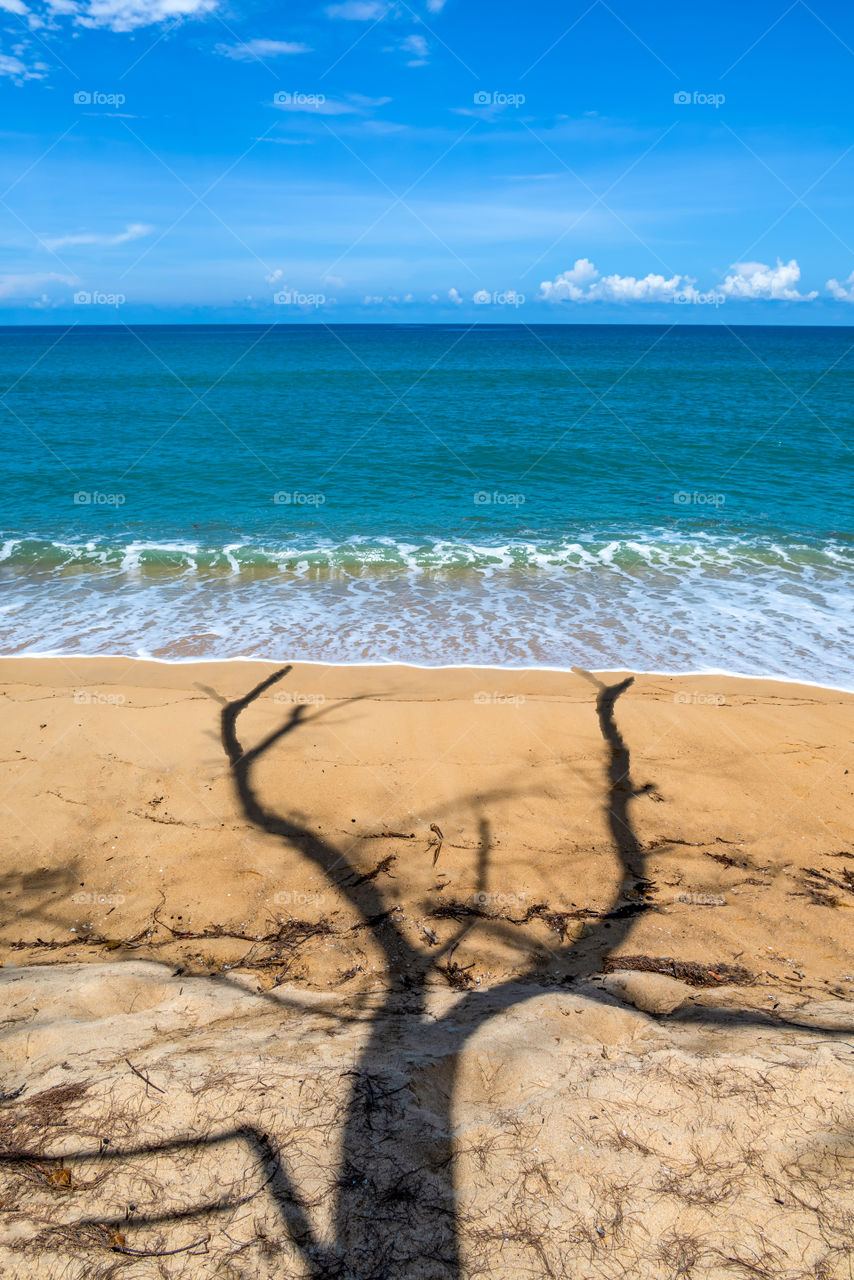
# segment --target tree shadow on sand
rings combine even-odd
[[[587,674],[595,689],[595,709],[606,752],[606,786],[602,805],[622,875],[604,916],[589,925],[582,952],[574,942],[550,949],[548,982],[535,960],[496,987],[478,988],[459,978],[459,998],[440,1014],[428,1007],[429,988],[454,976],[453,953],[472,924],[458,919],[451,937],[430,948],[414,939],[378,880],[365,878],[347,854],[299,820],[270,807],[261,796],[256,774],[258,764],[277,743],[295,736],[323,711],[309,715],[306,705],[294,706],[280,726],[253,746],[244,746],[239,737],[240,716],[290,672],[285,666],[233,702],[219,699],[221,740],[245,819],[306,859],[348,901],[377,942],[387,966],[388,982],[370,1018],[369,1032],[352,1072],[335,1184],[331,1239],[322,1239],[312,1219],[312,1206],[288,1169],[285,1155],[272,1137],[245,1126],[211,1138],[186,1136],[169,1143],[110,1150],[109,1154],[78,1152],[76,1158],[99,1160],[179,1150],[202,1151],[232,1140],[246,1145],[260,1161],[285,1228],[312,1280],[451,1280],[463,1275],[452,1131],[457,1081],[464,1045],[494,1017],[553,988],[556,980],[566,983],[600,974],[607,956],[625,940],[643,903],[623,901],[622,885],[645,880],[645,854],[633,827],[632,804],[652,785],[636,786],[632,779],[630,752],[616,721],[618,701],[633,683],[631,677],[609,686]],[[425,1047],[435,1046],[447,1065],[440,1089],[431,1090],[429,1109],[417,1103],[425,1085]],[[729,1014],[698,1008],[683,1016],[712,1022],[726,1016],[757,1026],[797,1025],[749,1010]],[[477,880],[485,886],[491,855],[489,824],[482,818]],[[174,1220],[180,1215],[164,1213],[121,1219],[122,1226],[142,1226]],[[4,1161],[45,1160],[39,1153],[15,1151],[2,1156]],[[207,1203],[192,1211],[196,1216],[240,1203],[231,1199],[222,1205]],[[587,999],[612,1000],[592,987],[584,987]],[[501,930],[507,923],[481,920],[482,926]]]

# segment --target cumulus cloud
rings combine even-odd
[[[128,224],[124,232],[111,235],[95,233],[88,233],[71,234],[58,237],[44,237],[41,242],[50,250],[73,246],[95,245],[107,247],[119,245],[139,239],[151,233],[154,229],[153,225],[141,223]]]
[[[614,274],[602,277],[590,259],[582,258],[577,260],[572,268],[556,276],[554,280],[541,282],[540,299],[551,302],[613,301],[620,302],[643,301],[672,301],[675,294],[691,296],[696,292],[693,281],[678,274],[669,278],[651,273],[642,278]]]
[[[642,278],[614,275],[604,277],[591,286],[591,297],[621,302],[640,301],[672,301],[676,292],[689,296],[694,292],[691,282],[679,275],[666,278],[660,274],[651,273]]]
[[[463,298],[459,292],[454,286],[448,290],[448,297],[451,302],[457,305],[462,304]]]
[[[827,281],[826,288],[836,300],[841,301],[854,302],[854,271],[852,271],[845,281],[840,282],[833,277]]]
[[[256,60],[284,55],[307,53],[312,51],[310,46],[300,42],[290,42],[261,38],[257,38],[234,45],[221,43],[216,46],[216,51],[224,56],[237,60]]]
[[[549,301],[580,301],[585,298],[587,289],[599,274],[592,262],[588,258],[577,259],[572,268],[556,276],[555,281],[542,281],[541,286],[541,296]]]
[[[812,300],[819,295],[816,290],[804,295],[795,287],[800,279],[801,273],[797,259],[792,259],[785,265],[778,257],[776,267],[757,262],[735,263],[730,269],[732,273],[726,277],[721,288],[726,296],[739,299],[766,299],[796,301]]]
[[[440,13],[444,7],[446,0],[427,0],[427,8],[430,13]]]

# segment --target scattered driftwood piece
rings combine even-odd
[[[363,884],[374,880],[381,874],[385,874],[393,878],[390,868],[397,861],[397,855],[388,855],[379,862],[372,870],[361,875],[353,881],[350,887],[354,888]]]
[[[198,1252],[207,1253],[207,1246],[210,1240],[210,1236],[206,1236],[186,1245],[169,1249],[139,1249],[128,1246],[124,1241],[123,1233],[116,1231],[111,1232],[105,1226],[104,1230],[107,1234],[106,1242],[113,1252],[133,1257],[148,1258],[156,1258],[169,1257],[184,1253],[192,1252],[194,1256],[198,1256]]]
[[[691,961],[683,961],[670,957],[652,957],[635,955],[610,957],[605,960],[603,967],[605,973],[627,970],[665,974],[693,986],[702,987],[711,987],[723,985],[748,985],[754,981],[754,976],[747,970],[740,966],[725,964],[707,965]]]
[[[147,1075],[132,1064],[128,1058],[125,1058],[125,1061],[133,1073],[145,1083],[146,1087],[150,1087],[165,1095],[166,1090],[154,1084]]]
[[[442,848],[444,837],[442,832],[436,823],[430,823],[430,830],[436,838],[434,842],[432,838],[427,850],[435,845],[432,865],[435,866]]]

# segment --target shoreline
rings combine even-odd
[[[719,668],[690,668],[683,670],[644,669],[615,666],[586,668],[575,664],[567,667],[545,665],[522,666],[449,662],[432,664],[393,661],[325,662],[319,659],[297,658],[271,658],[252,656],[165,658],[144,654],[103,653],[85,654],[45,651],[34,653],[0,654],[0,665],[12,661],[113,661],[147,663],[168,667],[227,665],[231,663],[264,665],[274,668],[291,666],[363,670],[385,670],[398,668],[420,672],[486,671],[501,674],[530,674],[538,672],[570,676],[582,672],[601,677],[611,675],[657,678],[672,680],[713,677],[732,680],[791,685],[837,693],[854,695],[854,674],[851,686],[828,684],[780,674],[758,674]]]

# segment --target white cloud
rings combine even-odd
[[[446,0],[427,0],[427,8],[430,13],[440,13],[444,7]]]
[[[43,79],[48,66],[43,63],[36,63],[30,68],[18,57],[0,54],[0,77],[7,77],[19,84],[26,80],[37,79]]]
[[[418,58],[425,61],[428,53],[428,44],[426,39],[423,35],[417,34],[413,34],[406,37],[401,44],[401,48],[406,52],[412,53]],[[421,63],[411,63],[408,65],[421,65]]]
[[[48,8],[55,14],[72,15],[78,25],[90,28],[106,28],[115,32],[127,32],[145,26],[167,21],[175,22],[183,18],[201,17],[213,11],[217,6],[218,0],[82,0],[78,3],[73,0],[48,0]]]
[[[272,273],[265,275],[265,281],[269,284],[273,285],[279,283],[283,278],[283,270],[277,268]]]
[[[741,299],[764,299],[798,301],[811,300],[818,296],[817,290],[803,295],[794,287],[800,279],[801,271],[796,259],[792,259],[785,265],[778,257],[776,267],[756,262],[736,263],[730,268],[733,273],[726,277],[721,288],[726,296]]]
[[[329,17],[355,21],[374,21],[383,17],[388,10],[388,5],[380,2],[380,0],[344,0],[344,2],[328,5],[325,11]]]
[[[376,98],[356,93],[351,93],[346,95],[349,100],[360,107],[366,108],[377,107],[385,105],[392,101],[391,97],[384,96]]]
[[[151,233],[155,229],[151,224],[135,223],[127,226],[124,232],[111,235],[95,233],[86,233],[72,234],[59,237],[44,237],[41,242],[50,250],[71,246],[95,245],[107,247],[123,244],[139,239]]]
[[[27,14],[28,10],[26,5],[22,3],[22,0],[0,0],[0,9],[21,16]]]
[[[454,286],[448,290],[448,297],[451,302],[457,305],[462,305],[463,299],[458,290]]]
[[[345,100],[326,99],[323,94],[277,93],[274,97],[274,105],[280,110],[332,116],[349,115],[366,115],[375,107],[386,105],[391,99],[386,97],[372,98],[357,94],[347,94]]]
[[[237,45],[219,44],[215,47],[218,53],[235,60],[256,60],[284,55],[307,53],[312,51],[310,46],[300,42],[280,41],[262,38],[257,38]]]
[[[688,295],[692,292],[692,286],[680,274],[667,278],[659,274],[651,273],[642,278],[614,275],[603,277],[590,287],[590,296],[594,299],[620,302],[643,301],[672,301],[676,292]]]
[[[43,289],[45,285],[58,282],[70,286],[76,283],[76,278],[52,272],[0,276],[0,298],[22,298],[31,297],[38,291]],[[46,295],[42,294],[41,300],[46,301]]]
[[[827,281],[826,288],[836,300],[843,301],[854,302],[854,272],[853,270],[846,280],[841,283],[833,277]]]
[[[555,281],[542,281],[540,288],[542,297],[550,301],[560,301],[564,300],[579,301],[585,297],[585,290],[599,274],[592,262],[586,258],[576,260],[574,267],[556,276]]]
[[[552,302],[574,302],[605,301],[625,303],[633,302],[703,301],[693,277],[677,274],[667,277],[657,273],[650,273],[643,277],[615,274],[602,277],[590,259],[582,258],[577,260],[572,268],[540,284],[540,300]],[[776,267],[754,262],[734,264],[719,291],[720,298],[807,301],[818,297],[817,290],[803,295],[796,287],[800,279],[800,269],[796,259],[784,264],[778,259]],[[829,281],[827,287],[838,298],[854,299],[854,271],[851,277],[841,286],[838,281]]]
[[[343,115],[362,114],[362,108],[354,103],[326,99],[321,95],[293,95],[290,101],[284,102],[278,101],[273,104],[280,110],[295,113],[303,113],[333,116]]]
[[[602,277],[592,262],[588,258],[577,259],[572,268],[560,274],[552,281],[542,281],[540,288],[540,299],[551,302],[570,301],[574,302],[595,301],[631,302],[638,301],[672,301],[675,293],[688,297],[696,294],[692,280],[677,274],[669,278],[653,273],[641,278],[616,274]]]

